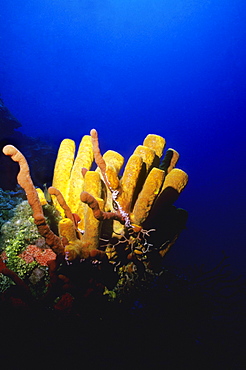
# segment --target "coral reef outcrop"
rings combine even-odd
[[[9,110],[5,105],[2,99],[0,97],[0,141],[6,137],[13,135],[15,129],[21,127],[21,123],[13,116]]]
[[[186,223],[187,212],[173,205],[187,184],[188,176],[184,171],[175,167],[179,156],[173,149],[168,149],[162,161],[165,139],[158,135],[151,134],[144,139],[143,144],[138,146],[128,160],[122,171],[124,159],[119,153],[109,150],[103,156],[100,151],[98,133],[93,128],[90,133],[82,138],[77,154],[74,141],[70,139],[62,140],[55,165],[52,186],[44,193],[41,188],[36,189],[31,178],[27,161],[21,152],[12,145],[6,145],[3,149],[3,153],[19,164],[18,183],[24,190],[33,216],[29,220],[35,230],[35,237],[25,241],[16,235],[14,240],[8,240],[4,250],[4,262],[17,274],[31,285],[36,278],[29,278],[35,272],[42,277],[40,271],[46,271],[46,286],[42,293],[44,301],[57,306],[57,297],[72,297],[82,301],[89,295],[99,294],[110,298],[120,296],[136,283],[158,276],[162,270],[164,257],[176,240]],[[47,208],[52,208],[57,217],[50,218],[51,213],[47,214]],[[29,265],[30,269],[25,268],[25,273],[20,272],[20,266]],[[16,240],[20,240],[20,248],[10,246],[16,244]],[[35,242],[41,238],[42,249]],[[98,167],[92,170],[93,159]],[[21,227],[21,236],[24,231]],[[53,251],[48,253],[47,248]]]

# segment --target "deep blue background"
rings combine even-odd
[[[189,173],[189,184],[176,204],[190,211],[188,225],[176,245],[167,257],[167,263],[182,266],[205,263],[206,266],[214,266],[222,257],[223,249],[229,256],[233,271],[244,272],[246,259],[245,244],[245,185],[245,152],[246,84],[245,66],[246,52],[246,0],[80,0],[35,0],[29,1],[9,0],[1,3],[0,16],[0,94],[6,105],[22,124],[21,131],[30,136],[40,136],[49,138],[57,144],[66,136],[77,141],[94,127],[99,131],[102,152],[112,148],[127,157],[149,132],[159,134],[166,138],[168,146],[180,151],[181,156],[178,166]]]

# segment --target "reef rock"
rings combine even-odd
[[[0,171],[2,175],[0,179],[0,188],[7,190],[15,190],[16,186],[16,177],[18,173],[18,165],[12,162],[2,154],[3,147],[7,144],[11,144],[18,147],[24,154],[28,160],[34,181],[36,185],[41,186],[46,182],[52,181],[53,169],[56,153],[56,149],[53,144],[38,138],[29,137],[15,130],[23,125],[18,121],[4,104],[3,100],[0,97]]]
[[[9,136],[11,136],[14,134],[14,130],[20,127],[21,127],[21,123],[13,116],[9,110],[4,104],[3,100],[0,97],[0,140],[1,140]]]

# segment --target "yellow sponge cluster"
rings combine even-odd
[[[66,139],[62,141],[58,153],[54,171],[53,186],[61,192],[72,214],[78,215],[79,221],[78,225],[72,217],[67,218],[64,209],[59,203],[54,195],[52,196],[54,204],[61,214],[63,218],[59,225],[60,235],[67,238],[69,242],[68,250],[79,251],[80,239],[90,250],[99,248],[99,244],[102,222],[103,218],[112,218],[111,229],[111,236],[124,237],[126,228],[133,227],[137,230],[141,230],[141,226],[148,216],[155,201],[167,187],[173,187],[179,194],[187,184],[188,176],[184,171],[174,168],[179,155],[176,151],[172,150],[173,157],[165,171],[157,167],[164,150],[166,142],[164,138],[158,135],[150,134],[145,138],[142,145],[138,145],[126,164],[121,178],[119,174],[124,163],[124,159],[119,153],[109,150],[102,157],[99,148],[97,132],[92,130],[94,136],[86,135],[82,138],[76,157],[74,140]],[[80,195],[82,191],[92,195],[94,200],[93,207],[89,201],[85,203],[81,202]],[[102,213],[101,219],[96,218],[93,208],[96,203]],[[101,164],[95,171],[90,170],[95,156]],[[81,229],[83,235],[77,236]]]
[[[85,135],[82,139],[76,157],[75,156],[75,142],[70,139],[65,139],[61,142],[56,161],[54,171],[53,181],[52,186],[59,190],[62,194],[65,200],[73,213],[76,213],[78,209],[78,201],[80,194],[83,189],[84,179],[81,173],[82,168],[90,169],[93,161],[93,153],[91,139],[90,135]],[[60,212],[63,217],[64,215],[64,210],[62,209],[54,196],[51,197],[56,207]]]

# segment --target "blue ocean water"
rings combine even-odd
[[[185,208],[189,213],[187,228],[167,257],[167,264],[182,266],[201,264],[212,267],[218,263],[225,252],[234,271],[244,273],[246,258],[245,245],[245,160],[246,76],[245,72],[246,52],[245,44],[246,38],[246,4],[244,0],[158,0],[154,1],[144,0],[42,0],[25,1],[9,0],[1,3],[0,16],[0,94],[6,105],[22,124],[20,131],[30,136],[47,138],[57,144],[66,136],[79,142],[82,135],[88,134],[92,127],[99,131],[102,152],[108,149],[116,150],[127,158],[148,133],[160,134],[166,138],[167,146],[176,149],[181,155],[178,166],[189,174],[189,184],[177,202],[177,206]]]

